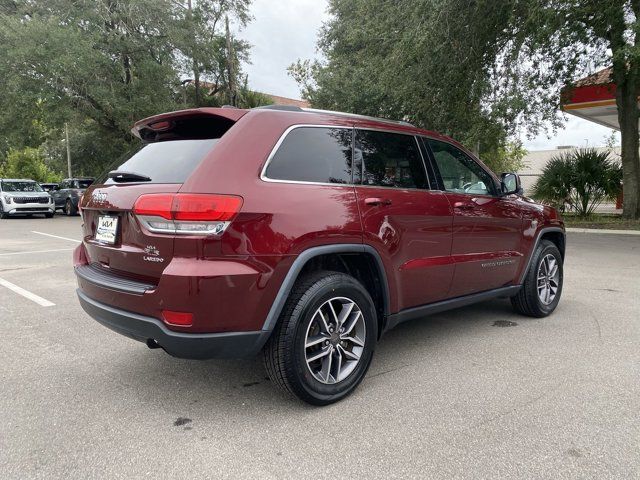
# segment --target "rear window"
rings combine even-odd
[[[181,140],[165,141],[147,144],[130,158],[120,165],[111,170],[134,173],[150,177],[151,181],[146,183],[184,183],[190,175],[217,143],[218,139],[204,139],[200,140]],[[104,183],[109,184],[116,183],[111,179],[107,179]]]
[[[332,128],[300,127],[293,130],[287,135],[268,165],[266,175],[269,179],[291,181],[321,183],[352,184],[352,130],[344,128]]]

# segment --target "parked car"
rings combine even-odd
[[[50,192],[59,188],[59,184],[57,183],[41,183],[39,184],[44,191],[49,192]]]
[[[31,216],[35,214],[43,214],[47,218],[53,217],[54,213],[54,206],[53,201],[48,193],[43,190],[37,182],[29,179],[0,179],[0,218],[4,219],[13,216]]]
[[[95,179],[90,177],[84,177],[82,178],[69,178],[62,181],[59,186],[52,191],[51,194],[55,201],[56,209],[62,209],[66,216],[78,215],[78,203],[80,198],[87,188],[93,183]]]
[[[353,391],[365,375],[380,335],[402,322],[492,298],[509,297],[517,313],[540,318],[554,312],[562,292],[565,234],[563,221],[556,210],[523,197],[517,174],[496,175],[471,153],[450,138],[403,123],[346,114],[277,106],[254,109],[206,108],[167,113],[138,121],[132,130],[147,145],[109,174],[104,183],[91,186],[83,196],[83,241],[73,254],[80,304],[89,315],[112,330],[181,358],[243,357],[262,353],[268,375],[276,385],[310,403],[322,405],[338,401]]]

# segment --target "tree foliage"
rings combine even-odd
[[[32,179],[39,182],[57,182],[61,181],[62,177],[59,173],[54,172],[45,162],[43,153],[41,149],[27,147],[20,150],[9,150],[5,164],[0,169],[0,177],[9,178],[23,178]]]
[[[562,87],[596,69],[613,65],[622,138],[625,191],[625,215],[640,216],[640,159],[638,153],[638,114],[637,99],[640,77],[639,1],[635,0],[426,0],[329,0],[331,18],[322,29],[318,46],[325,59],[321,62],[299,61],[290,67],[291,74],[300,83],[303,95],[318,107],[348,110],[359,113],[406,119],[422,127],[438,130],[462,141],[496,169],[491,160],[514,137],[526,131],[531,136],[546,128],[558,126]]]
[[[388,2],[372,0],[331,0],[330,6],[331,19],[322,29],[318,46],[326,58],[326,62],[299,61],[290,67],[291,75],[301,84],[303,96],[320,108],[341,109],[364,114],[407,120],[417,125],[451,135],[475,150],[495,170],[509,170],[518,164],[505,164],[504,151],[524,114],[521,106],[530,104],[510,94],[510,85],[494,83],[495,67],[490,60],[498,58],[502,47],[498,37],[512,15],[506,2],[480,1],[474,2],[425,0]],[[544,121],[556,118],[551,113],[534,119],[534,130]]]
[[[0,112],[0,164],[8,148],[39,147],[43,144],[49,158],[63,160],[59,155],[64,123],[70,124],[72,154],[75,169],[86,174],[98,172],[115,157],[130,148],[133,140],[129,130],[136,120],[150,115],[200,104],[200,96],[191,97],[186,105],[182,80],[194,76],[218,84],[223,92],[232,80],[238,83],[243,76],[239,64],[248,57],[249,45],[234,38],[228,51],[223,20],[227,15],[242,25],[248,21],[250,0],[193,0],[189,3],[171,0],[69,0],[27,1],[0,0],[0,79],[0,96],[3,107]],[[228,62],[234,62],[234,79],[229,78]]]
[[[619,194],[622,178],[622,167],[610,157],[608,152],[600,152],[594,149],[582,149],[561,154],[552,158],[544,168],[542,174],[534,186],[533,193],[534,198],[547,202],[564,210],[567,204],[578,216],[585,217],[591,215],[604,200],[613,199]]]

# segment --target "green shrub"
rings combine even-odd
[[[611,158],[608,152],[599,152],[594,149],[580,149],[561,154],[554,157],[548,162],[533,189],[533,198],[552,204],[564,211],[566,205],[580,217],[588,216],[605,200],[615,198],[621,190],[622,172],[621,166]]]
[[[27,147],[19,150],[14,149],[10,149],[2,169],[1,175],[6,178],[22,178],[31,179],[40,182],[59,182],[62,176],[51,169],[45,162],[41,149],[36,148]]]

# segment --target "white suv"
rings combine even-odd
[[[54,216],[55,210],[55,206],[52,198],[49,193],[43,190],[39,184],[32,180],[26,179],[0,179],[0,218],[6,218],[9,216],[44,214],[46,218],[50,218]]]

